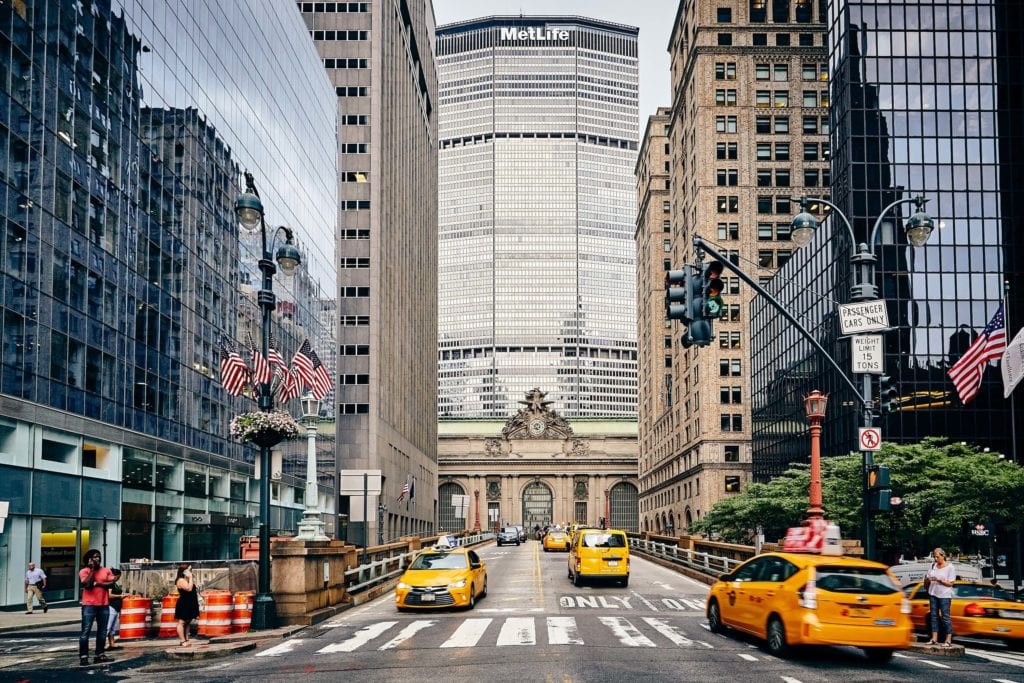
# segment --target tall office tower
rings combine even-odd
[[[913,443],[931,435],[985,446],[1013,457],[1024,421],[1023,402],[1017,399],[1016,435],[997,366],[989,364],[978,396],[964,406],[947,372],[996,313],[1008,282],[1010,336],[1024,323],[1024,254],[1018,220],[1024,203],[1024,145],[1019,129],[1024,116],[1021,33],[1024,22],[1017,3],[986,0],[969,3],[937,1],[915,5],[846,1],[832,3],[829,13],[830,59],[832,74],[833,200],[851,220],[856,241],[865,243],[881,210],[894,200],[922,194],[938,227],[923,247],[910,246],[901,227],[915,208],[905,204],[885,216],[876,247],[878,292],[886,301],[891,329],[884,333],[884,372],[895,392],[894,409],[876,419],[885,441]],[[857,398],[794,331],[777,320],[774,312],[759,301],[755,307],[755,401],[754,477],[762,481],[780,473],[806,452],[802,396],[814,388],[832,393],[824,427],[823,454],[840,454],[856,450],[860,415],[848,406]],[[801,313],[819,340],[846,369],[850,364],[849,341],[838,337],[834,303],[849,301],[851,246],[844,227],[833,216],[820,227],[814,241],[797,253],[771,284],[770,291]]]
[[[0,500],[10,502],[0,561],[0,606],[23,601],[22,567],[32,558],[49,574],[48,598],[77,599],[80,590],[73,571],[88,547],[101,547],[110,566],[135,558],[176,561],[238,557],[240,537],[256,530],[259,488],[252,463],[256,450],[230,438],[229,421],[235,414],[257,408],[251,399],[227,395],[218,378],[220,340],[245,342],[256,305],[250,299],[259,241],[240,233],[234,206],[244,169],[254,173],[270,225],[292,225],[304,263],[292,279],[278,273],[273,286],[281,306],[272,319],[282,352],[294,351],[295,338],[319,336],[313,293],[336,288],[329,250],[336,197],[335,100],[296,10],[272,0],[235,4],[140,1],[38,0],[0,3],[0,218],[2,361],[0,368]],[[294,532],[301,514],[304,481],[285,472],[272,483],[271,534]],[[298,46],[282,52],[280,40]]]
[[[398,0],[394,2],[303,2],[297,3],[336,92],[339,115],[337,244],[338,288],[338,337],[337,460],[339,469],[381,470],[385,481],[379,503],[390,510],[371,510],[369,541],[432,531],[436,511],[437,163],[437,85],[433,44],[434,22],[430,0]],[[349,539],[363,540],[362,502],[342,497],[338,512],[350,516]],[[399,505],[393,504],[407,482],[414,493]]]
[[[440,190],[438,413],[441,419],[508,417],[528,390],[540,388],[564,417],[635,417],[637,385],[633,230],[635,206],[632,171],[636,160],[638,72],[636,28],[589,19],[565,16],[530,17],[486,17],[438,27]]]
[[[670,41],[673,101],[671,119],[672,179],[672,266],[694,261],[693,236],[700,235],[746,272],[764,281],[793,254],[789,230],[793,205],[791,195],[826,193],[829,183],[827,125],[828,100],[824,16],[826,2],[813,0],[736,0],[712,3],[681,1]],[[752,291],[726,270],[723,317],[714,321],[715,339],[709,347],[682,348],[682,323],[673,323],[672,346],[665,349],[664,366],[672,371],[675,427],[681,434],[675,470],[658,475],[657,480],[671,484],[662,500],[685,525],[702,516],[716,500],[741,489],[742,478],[712,468],[722,464],[750,468],[750,346],[748,307]],[[653,515],[641,513],[646,522],[654,525]]]

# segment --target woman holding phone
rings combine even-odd
[[[193,579],[191,564],[183,563],[178,567],[175,585],[178,591],[179,597],[175,607],[175,616],[180,646],[185,647],[191,646],[190,633],[191,621],[199,616],[198,592]]]

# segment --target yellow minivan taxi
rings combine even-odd
[[[580,586],[585,579],[594,579],[613,580],[623,587],[628,586],[629,576],[629,545],[625,532],[618,530],[607,530],[582,528],[576,532],[569,551],[568,566],[568,576],[575,586]]]
[[[767,553],[755,557],[722,576],[712,585],[707,599],[706,612],[710,630],[721,634],[731,627],[766,640],[768,651],[777,656],[785,656],[794,645],[838,645],[860,647],[871,661],[887,662],[896,650],[908,648],[912,638],[911,607],[898,582],[885,565],[855,558],[798,553]]]

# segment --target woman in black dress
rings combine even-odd
[[[190,623],[199,616],[198,592],[193,580],[191,566],[188,562],[179,565],[175,583],[179,596],[175,609],[175,618],[177,622],[177,633],[182,647],[192,646],[189,637]]]

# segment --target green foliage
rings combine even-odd
[[[879,542],[899,547],[909,555],[924,554],[937,545],[956,551],[965,543],[964,524],[971,522],[995,521],[1011,529],[1019,528],[1024,518],[1024,469],[993,454],[981,452],[974,447],[931,438],[918,444],[906,445],[885,444],[874,462],[889,465],[893,495],[902,497],[906,507],[900,512],[875,515],[875,525]],[[715,505],[691,530],[720,536],[727,541],[750,543],[759,524],[769,541],[781,538],[788,527],[798,525],[808,507],[809,465],[797,465],[769,483],[750,485],[745,492],[727,498]],[[822,495],[826,518],[841,526],[844,538],[861,538],[862,455],[858,453],[822,459]]]

